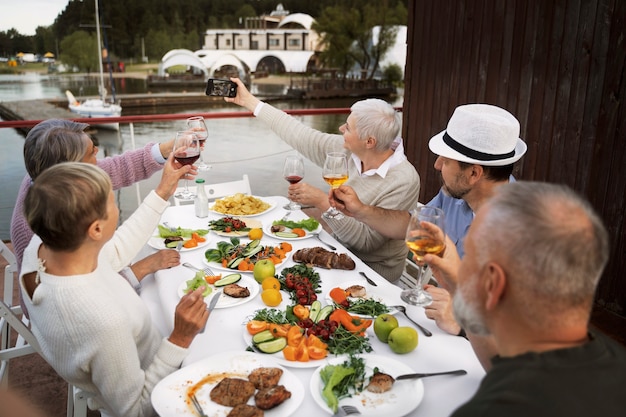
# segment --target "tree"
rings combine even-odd
[[[325,49],[320,55],[320,59],[325,66],[338,67],[345,75],[356,62],[367,75],[370,80],[379,68],[379,64],[396,39],[397,30],[394,26],[400,24],[405,24],[408,18],[406,8],[403,3],[399,2],[393,7],[389,7],[389,0],[378,1],[362,4],[356,0],[339,2],[337,6],[326,7],[313,25],[313,29],[320,34],[321,42]],[[374,26],[380,26],[377,42],[373,42],[373,30]]]
[[[79,30],[64,38],[61,42],[61,52],[59,59],[68,65],[77,67],[88,72],[96,70],[99,66],[98,59],[100,59],[99,48],[97,44],[96,36],[85,31]]]

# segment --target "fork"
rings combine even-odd
[[[195,395],[196,394],[194,394],[190,396],[190,398],[194,407],[199,415],[202,417],[208,417],[204,412],[202,408]]]
[[[334,246],[326,242],[320,238],[319,233],[311,233],[311,235],[315,236],[317,240],[318,240],[322,243],[328,247],[332,250],[335,251],[337,248]]]
[[[337,412],[338,413],[335,413],[333,417],[338,416],[359,415],[362,413],[354,406],[350,405],[342,405],[344,406],[340,406]]]
[[[202,269],[196,267],[187,262],[184,262],[182,265],[197,272],[202,272],[206,275],[213,276],[217,275],[208,267],[206,267]]]

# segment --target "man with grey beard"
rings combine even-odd
[[[623,416],[626,405],[623,389],[626,379],[626,349],[600,333],[589,330],[588,326],[596,287],[608,259],[609,249],[607,232],[600,219],[588,203],[567,187],[543,183],[518,182],[501,186],[499,192],[478,211],[465,240],[465,255],[461,261],[453,244],[449,240],[442,258],[427,254],[425,259],[440,283],[454,295],[453,309],[456,319],[466,331],[477,355],[488,372],[474,397],[454,412],[453,416],[580,416],[584,415]]]

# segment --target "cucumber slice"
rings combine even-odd
[[[215,282],[214,285],[216,287],[220,287],[238,282],[241,278],[241,274],[237,273],[233,273],[235,274],[230,274]]]
[[[283,350],[287,345],[287,339],[284,337],[280,337],[269,341],[256,344],[256,346],[261,352],[271,354],[279,352]]]
[[[319,300],[315,300],[311,305],[310,310],[309,317],[313,322],[317,322],[317,318],[321,310],[322,306],[320,301]]]
[[[277,237],[288,238],[298,238],[299,236],[298,234],[290,232],[276,232],[274,233]]]
[[[245,247],[248,249],[254,248],[258,246],[259,246],[261,241],[258,239],[254,240],[253,240]]]
[[[334,307],[329,305],[321,309],[318,314],[315,321],[316,323],[327,318],[332,312],[334,309]]]
[[[228,262],[227,267],[229,268],[236,269],[239,264],[245,258],[240,257],[238,258],[236,258]]]
[[[176,248],[178,244],[179,241],[172,241],[165,244],[166,248]]]
[[[262,250],[263,250],[263,246],[259,245],[256,246],[252,248],[250,248],[246,247],[246,248],[242,254],[245,257],[250,257],[259,252]]]
[[[257,344],[270,341],[274,339],[274,336],[270,330],[265,330],[255,334],[252,338],[253,344]]]

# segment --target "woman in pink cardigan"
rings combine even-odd
[[[149,143],[142,149],[128,151],[120,155],[96,160],[97,147],[85,130],[90,125],[62,119],[49,119],[38,124],[31,129],[26,137],[24,147],[24,157],[27,174],[23,180],[19,190],[11,222],[11,239],[20,270],[24,250],[30,241],[33,234],[23,215],[23,203],[27,192],[35,178],[47,168],[62,162],[72,161],[96,164],[106,172],[111,179],[114,190],[130,185],[138,181],[148,178],[163,167],[167,157],[172,150],[173,140],[161,144]],[[162,250],[139,261],[121,271],[121,272],[135,289],[139,289],[139,282],[143,277],[157,270],[178,265],[180,260],[179,254],[172,250]]]

